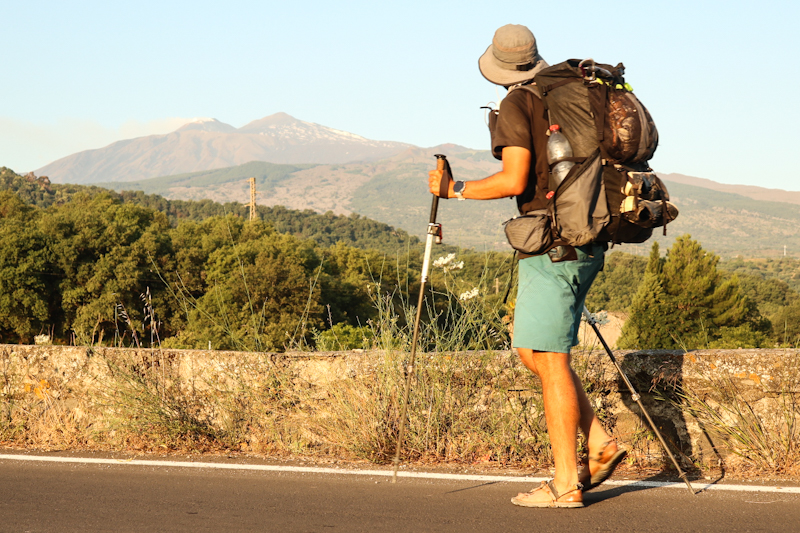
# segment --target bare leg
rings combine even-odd
[[[578,482],[577,463],[577,431],[579,426],[586,437],[590,453],[596,453],[611,439],[597,418],[579,379],[570,366],[570,355],[561,353],[535,352],[529,349],[518,349],[521,360],[530,370],[539,376],[542,382],[545,413],[555,464],[555,484],[559,492],[567,490]],[[583,476],[589,478],[588,473]]]
[[[520,357],[525,365],[540,376],[542,384],[545,414],[555,465],[554,483],[559,493],[566,492],[578,482],[577,461],[577,433],[581,417],[581,410],[573,372],[569,364],[569,354],[559,353],[537,352],[527,349],[519,349]]]
[[[601,425],[599,420],[595,414],[587,395],[577,375],[572,370],[573,379],[577,393],[580,412],[580,427],[587,440],[587,445],[590,451],[595,451],[600,449],[607,442],[612,440],[610,436]]]

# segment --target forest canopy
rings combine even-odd
[[[50,184],[48,180],[0,168],[0,343],[30,343],[41,333],[62,344],[152,345],[159,343],[174,347],[281,351],[289,347],[312,347],[330,332],[340,346],[356,347],[382,319],[405,323],[419,287],[422,243],[408,233],[357,215],[346,216],[259,206],[257,221],[248,221],[248,206],[205,201],[173,201],[139,192],[113,192],[98,187]],[[796,344],[800,338],[800,263],[790,258],[723,262],[688,236],[682,236],[663,257],[655,243],[649,259],[612,250],[586,301],[589,308],[628,315],[620,345],[635,348],[753,347]],[[476,332],[487,323],[495,341],[475,345],[489,349],[509,346],[507,326],[513,307],[513,289],[508,306],[502,302],[512,270],[511,254],[438,247],[434,254],[457,253],[457,258],[432,271],[427,317],[443,327],[468,308],[481,310],[472,332],[459,332],[467,339],[485,338]],[[385,316],[387,302],[396,309],[393,318]]]

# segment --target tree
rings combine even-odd
[[[200,242],[208,253],[203,270],[205,289],[198,298],[184,291],[175,291],[179,298],[183,299],[188,315],[186,327],[167,344],[174,347],[205,348],[210,344],[215,349],[259,350],[280,350],[290,343],[301,343],[309,339],[312,329],[321,329],[323,315],[319,288],[320,258],[312,241],[303,241],[291,236],[277,233],[271,228],[259,222],[247,223],[236,217],[219,217],[200,225]]]
[[[45,235],[37,227],[37,212],[23,203],[17,196],[9,192],[0,192],[0,342],[31,342],[33,336],[49,329],[51,301],[53,297],[53,283],[49,283],[52,270],[52,258]]]
[[[118,312],[123,307],[137,330],[141,330],[140,322],[145,318],[141,297],[150,287],[154,302],[153,307],[168,315],[168,302],[164,297],[164,287],[156,272],[160,269],[167,270],[172,259],[166,216],[156,211],[128,204],[105,194],[90,196],[76,195],[68,204],[47,210],[40,220],[41,230],[50,238],[56,273],[60,280],[59,286],[61,314],[53,318],[67,331],[74,332],[77,342],[97,342],[103,335],[108,340],[119,327]]]
[[[624,326],[618,345],[623,348],[668,348],[674,346],[674,340],[667,324],[669,314],[669,307],[664,289],[663,270],[664,261],[661,257],[658,242],[654,242],[643,278],[633,299],[631,304],[629,317]]]
[[[624,327],[619,343],[620,347],[631,348],[693,349],[700,347],[720,346],[732,343],[745,343],[752,347],[762,345],[766,340],[765,331],[769,326],[758,313],[756,305],[744,295],[736,276],[724,279],[717,270],[718,257],[703,250],[699,243],[684,235],[676,240],[665,259],[660,258],[658,244],[654,243],[644,278],[633,300],[630,317]]]
[[[800,346],[800,301],[795,300],[792,304],[788,305],[781,309],[772,317],[773,331],[774,336],[777,342],[784,346],[796,347]]]
[[[628,312],[632,304],[633,298],[643,278],[647,263],[646,258],[621,252],[614,252],[607,256],[603,270],[599,273],[588,294],[586,304],[589,309],[593,311],[603,310]]]

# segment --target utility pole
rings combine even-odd
[[[256,219],[256,178],[251,176],[248,180],[250,184],[250,203],[249,205],[250,209],[250,213],[249,220],[252,221]]]

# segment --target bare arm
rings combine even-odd
[[[516,196],[523,193],[527,185],[531,161],[531,152],[526,148],[511,146],[502,149],[502,157],[503,169],[499,172],[486,178],[467,182],[463,196],[470,199],[483,200],[495,199]],[[429,172],[429,189],[434,194],[438,194],[443,171],[434,170]],[[451,182],[448,193],[448,198],[454,198],[453,184]]]

